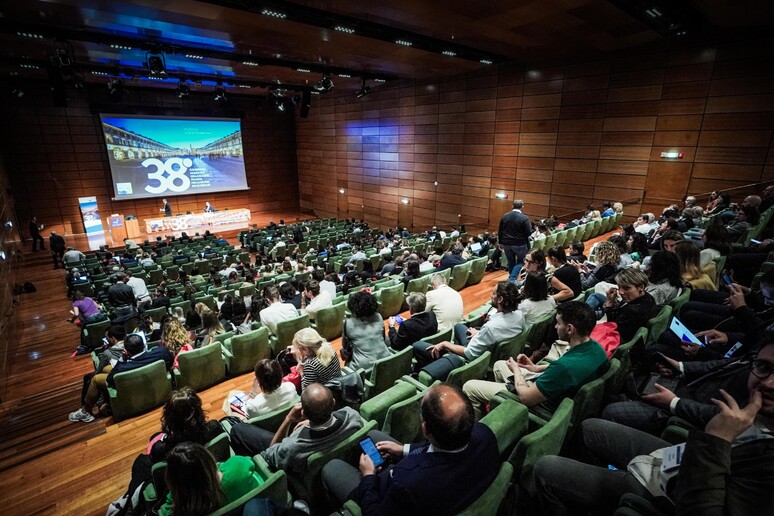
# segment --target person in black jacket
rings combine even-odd
[[[390,346],[396,350],[402,350],[425,338],[434,334],[438,331],[437,324],[437,320],[433,311],[426,312],[426,295],[420,292],[413,292],[406,299],[411,315],[411,319],[405,319],[400,325],[396,325],[395,317],[389,317],[389,334]]]
[[[131,334],[124,339],[124,347],[123,358],[114,365],[107,365],[102,369],[101,374],[95,374],[90,381],[88,389],[84,397],[82,407],[78,410],[69,414],[69,420],[75,422],[79,421],[87,423],[95,421],[92,411],[100,396],[107,386],[115,387],[114,377],[117,373],[134,370],[163,359],[168,370],[172,367],[174,358],[165,346],[159,346],[149,351],[145,351],[145,344],[143,338],[137,334]]]
[[[445,254],[442,258],[439,265],[436,270],[438,272],[442,271],[446,269],[450,269],[457,265],[466,263],[466,259],[461,256],[464,250],[464,245],[456,241],[452,246],[449,253]]]
[[[49,239],[49,245],[51,252],[53,260],[54,269],[58,268],[61,262],[64,269],[63,258],[66,249],[66,245],[64,240],[62,236],[58,235],[55,231],[51,231]]]
[[[501,248],[506,255],[508,267],[510,272],[509,281],[515,280],[520,270],[525,257],[529,248],[529,237],[532,232],[532,225],[528,217],[521,212],[524,204],[523,200],[516,199],[513,203],[513,210],[505,214],[500,221],[498,232],[498,240]]]
[[[374,431],[369,433],[380,453],[387,458],[388,463],[378,473],[368,455],[361,455],[358,468],[336,459],[326,465],[322,473],[323,483],[333,499],[342,503],[348,499],[354,500],[362,509],[363,514],[378,515],[456,514],[472,504],[495,479],[500,463],[496,437],[486,425],[475,422],[470,401],[459,389],[444,384],[429,388],[421,402],[422,432],[428,442],[421,444],[411,444],[406,454],[404,446],[382,432]]]
[[[33,252],[36,252],[38,243],[40,244],[40,249],[45,251],[44,240],[40,233],[41,229],[43,229],[43,226],[38,224],[36,217],[33,216],[29,223],[29,228],[31,239],[32,237]]]
[[[637,269],[624,269],[615,276],[617,287],[610,288],[606,293],[607,299],[603,305],[608,321],[617,323],[621,343],[631,340],[639,328],[646,326],[649,319],[656,315],[657,308],[655,301],[651,295],[645,291],[649,281],[645,273]],[[617,301],[620,295],[621,300]]]

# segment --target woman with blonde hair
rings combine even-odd
[[[225,330],[218,317],[217,313],[207,309],[202,315],[202,329],[199,336],[203,338],[199,347],[211,344],[215,341],[216,336],[225,333]]]
[[[690,283],[693,289],[717,290],[717,286],[710,276],[703,272],[700,266],[700,251],[694,244],[688,241],[679,241],[675,246],[674,251],[680,261],[680,270],[683,281]]]
[[[301,390],[305,389],[307,385],[314,383],[324,384],[333,379],[341,376],[341,370],[339,361],[333,348],[317,331],[311,328],[305,328],[298,331],[293,338],[291,350],[298,363],[295,370],[301,375]]]
[[[620,263],[620,251],[616,243],[605,241],[599,243],[596,248],[596,252],[594,261],[597,265],[593,270],[588,267],[586,263],[572,262],[581,274],[581,283],[584,290],[592,287],[602,281],[613,282],[612,279],[618,270]]]
[[[193,350],[189,333],[178,319],[172,318],[168,320],[161,342],[174,357],[174,368],[178,369],[178,358],[180,353]]]

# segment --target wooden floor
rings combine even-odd
[[[108,503],[122,495],[128,484],[132,462],[144,450],[149,436],[159,430],[160,409],[116,424],[110,418],[100,418],[89,424],[69,422],[68,413],[78,409],[83,375],[94,370],[89,357],[70,357],[78,341],[78,329],[66,322],[70,306],[65,297],[64,272],[53,270],[48,252],[30,253],[26,256],[20,280],[34,282],[38,292],[21,295],[18,316],[23,323],[18,343],[11,343],[12,363],[8,383],[6,400],[0,407],[0,512],[5,515],[50,514],[104,514]],[[221,406],[226,394],[233,389],[248,390],[252,382],[251,373],[224,382],[201,393],[204,408],[212,420],[224,417]],[[487,273],[480,285],[469,287],[462,292],[466,314],[488,301],[494,284],[506,278],[505,272]],[[292,221],[295,214],[269,214],[262,220],[253,222],[263,226],[271,218]],[[222,233],[231,242],[237,231]],[[68,238],[68,243],[79,245],[78,239]],[[333,342],[335,349],[341,348],[339,339]]]

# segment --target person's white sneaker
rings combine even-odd
[[[81,421],[87,423],[92,422],[96,419],[93,415],[83,411],[81,408],[77,411],[73,412],[69,414],[69,420],[75,422]]]

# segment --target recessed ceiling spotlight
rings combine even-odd
[[[24,64],[20,64],[20,66],[21,68],[37,70],[40,69],[39,66],[32,64],[22,63]]]
[[[349,74],[344,74],[340,73],[339,72],[338,77],[343,78],[351,78],[351,75]]]
[[[354,33],[355,31],[354,29],[347,27],[338,25],[334,27],[334,30],[345,33],[350,34]]]
[[[387,81],[384,79],[380,78],[376,78],[375,77],[374,82],[380,83],[384,83]]]
[[[243,61],[243,63],[241,64],[248,66],[259,66],[261,65],[257,62],[251,61]]]
[[[17,32],[17,35],[29,38],[36,39],[44,39],[43,35],[35,33],[19,32]]]
[[[488,59],[481,59],[480,62],[481,64],[490,65],[494,62]]]
[[[395,43],[404,46],[412,46],[413,44],[412,42],[405,40],[403,40],[399,39],[395,41]]]
[[[304,73],[311,73],[311,70],[306,68],[297,68],[296,71]]]
[[[200,60],[204,58],[204,56],[196,54],[186,54],[185,57],[187,58]]]
[[[448,56],[453,57],[457,55],[456,52],[448,50],[445,50],[441,53],[444,55]]]
[[[116,49],[127,50],[131,50],[134,48],[132,47],[127,45],[117,44],[112,44],[111,43],[110,48]]]

